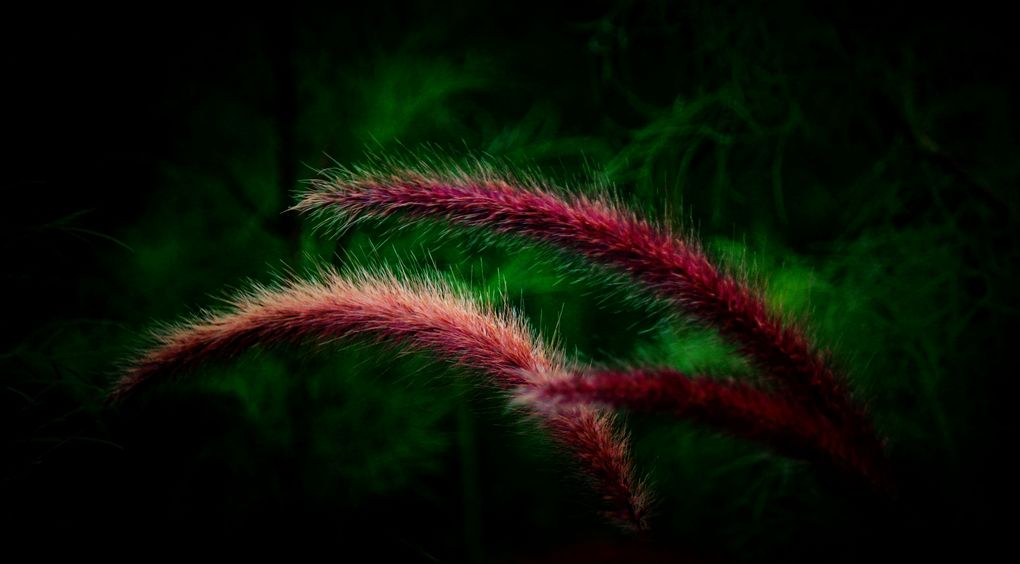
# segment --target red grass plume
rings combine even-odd
[[[378,169],[339,169],[312,183],[294,209],[315,214],[329,223],[342,223],[397,215],[418,220],[442,220],[455,225],[479,228],[486,232],[512,234],[579,255],[590,261],[624,273],[655,294],[676,304],[689,317],[715,329],[752,361],[758,369],[808,410],[817,410],[854,443],[874,453],[881,453],[881,444],[862,408],[851,400],[842,375],[831,368],[826,352],[812,345],[804,333],[767,307],[760,292],[737,278],[718,269],[696,243],[677,237],[605,199],[560,194],[540,181],[497,174],[481,166],[472,171],[457,169],[442,171],[427,165],[418,168],[386,165]]]
[[[887,480],[882,459],[874,459],[869,451],[849,442],[828,419],[780,396],[744,383],[689,376],[671,369],[654,369],[643,368],[626,371],[610,370],[593,372],[564,379],[556,379],[527,390],[523,397],[529,404],[547,402],[553,405],[597,404],[640,411],[669,413],[686,420],[704,424],[731,435],[761,443],[781,454],[818,463],[848,477],[865,479],[868,484],[883,487]]]
[[[230,311],[208,314],[178,326],[157,337],[157,344],[136,361],[116,385],[111,397],[121,399],[148,385],[169,379],[213,360],[229,358],[252,348],[307,341],[322,343],[357,337],[430,354],[483,376],[488,383],[511,393],[567,377],[573,370],[559,354],[540,343],[518,317],[477,303],[447,286],[434,281],[402,281],[391,275],[358,274],[345,277],[329,270],[312,282],[292,281],[273,288],[260,287],[232,299]],[[598,408],[578,405],[556,410],[530,410],[540,416],[541,425],[579,462],[581,469],[608,506],[604,514],[627,529],[645,529],[647,499],[641,482],[634,477],[626,437],[616,430],[612,416]]]

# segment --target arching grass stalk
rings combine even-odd
[[[418,221],[441,221],[482,231],[515,236],[577,254],[589,261],[622,272],[650,292],[675,304],[681,313],[716,330],[750,360],[767,379],[804,410],[826,418],[858,456],[876,461],[885,459],[881,443],[862,407],[851,399],[844,376],[833,367],[826,351],[814,345],[800,328],[766,305],[763,295],[749,283],[716,267],[692,237],[680,237],[631,213],[609,199],[561,193],[539,179],[496,172],[480,164],[471,169],[423,164],[413,167],[386,162],[376,167],[333,170],[313,182],[294,209],[315,215],[326,224],[341,227],[352,222],[396,216]]]
[[[479,304],[441,282],[425,280],[406,281],[389,274],[376,275],[363,272],[345,276],[326,270],[314,281],[289,281],[274,287],[257,287],[232,299],[229,311],[208,313],[158,334],[156,344],[135,361],[116,385],[111,397],[119,401],[150,385],[167,380],[215,360],[228,359],[251,348],[303,342],[322,343],[358,338],[408,350],[425,352],[481,376],[488,384],[512,394],[565,377],[576,370],[560,354],[539,342],[520,318]],[[581,471],[605,503],[604,515],[627,529],[645,529],[647,498],[642,482],[634,477],[627,438],[615,428],[612,414],[591,406],[579,405],[555,410],[533,410],[524,405],[525,411],[537,415],[541,425],[579,464]]]

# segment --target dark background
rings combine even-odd
[[[173,8],[41,10],[4,17],[2,32],[2,294],[5,298],[0,359],[3,459],[0,505],[5,543],[34,547],[183,546],[206,539],[243,547],[324,547],[339,561],[392,556],[404,561],[723,561],[768,558],[831,560],[976,554],[998,546],[1013,528],[1015,383],[1009,363],[1016,317],[1018,142],[1015,31],[1009,18],[975,2],[950,8],[764,3],[599,2],[571,8],[529,1],[491,5],[372,2],[340,8],[238,9],[227,13]],[[514,417],[486,389],[421,355],[398,357],[370,346],[266,351],[206,371],[115,409],[102,401],[119,369],[155,325],[219,304],[216,297],[288,267],[401,263],[411,270],[439,271],[487,295],[505,287],[507,300],[574,357],[597,363],[654,363],[738,378],[749,371],[717,338],[638,298],[638,288],[609,285],[576,261],[518,246],[478,246],[471,236],[366,224],[334,240],[291,212],[294,188],[325,165],[364,162],[366,149],[388,155],[439,151],[452,160],[485,153],[509,166],[532,168],[580,192],[594,176],[611,182],[624,202],[651,217],[695,230],[718,260],[768,283],[769,301],[803,317],[835,355],[886,437],[901,491],[893,501],[847,496],[802,463],[667,417],[628,416],[639,471],[650,475],[659,498],[650,538],[637,542],[598,520],[597,503],[543,436]]]

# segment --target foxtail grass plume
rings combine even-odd
[[[871,458],[869,453],[848,442],[827,418],[781,396],[745,383],[701,377],[693,377],[668,368],[638,368],[630,370],[592,371],[569,378],[552,380],[524,391],[522,399],[529,404],[575,405],[594,404],[637,411],[669,413],[685,420],[703,424],[727,434],[761,443],[780,454],[810,461],[827,467],[845,476],[865,479],[870,485],[885,486],[887,479],[882,461]]]
[[[511,394],[569,376],[574,370],[559,353],[542,344],[518,317],[475,302],[442,282],[422,280],[404,281],[393,275],[361,273],[345,276],[326,270],[315,281],[289,281],[274,287],[257,287],[232,299],[229,311],[203,315],[160,334],[155,345],[131,365],[111,394],[119,401],[152,384],[183,374],[211,361],[230,358],[249,349],[291,343],[326,343],[358,337],[406,350],[422,351],[481,376],[487,383]],[[616,430],[612,415],[592,406],[578,405],[556,410],[531,410],[560,446],[571,454],[606,505],[605,515],[626,529],[645,529],[647,497],[642,483],[634,475],[626,436]]]
[[[623,273],[654,294],[675,304],[684,315],[718,330],[723,338],[737,347],[768,378],[803,407],[827,417],[847,441],[881,458],[882,446],[862,407],[851,400],[843,375],[832,368],[826,352],[814,346],[800,329],[767,307],[760,290],[717,268],[694,240],[682,238],[639,217],[607,199],[560,193],[541,180],[499,173],[480,165],[471,169],[423,164],[413,168],[387,162],[376,168],[337,169],[312,182],[294,209],[319,217],[325,224],[342,226],[350,222],[394,216],[423,221],[442,221],[487,232],[512,235],[576,254],[589,261]]]

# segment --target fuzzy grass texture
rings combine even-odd
[[[642,368],[631,370],[601,370],[545,383],[527,392],[526,399],[538,403],[547,402],[554,405],[602,405],[642,412],[665,413],[767,446],[782,455],[814,462],[852,480],[862,477],[874,483],[886,480],[875,460],[865,457],[842,437],[839,430],[826,418],[786,398],[740,382],[719,380],[707,377],[692,377],[669,368]]]
[[[613,417],[596,405],[650,411],[664,411],[767,446],[781,454],[809,460],[880,489],[888,485],[881,443],[862,408],[850,397],[842,376],[798,326],[767,306],[763,294],[745,280],[718,269],[692,237],[680,237],[629,212],[610,199],[562,194],[538,179],[500,174],[482,163],[470,169],[429,165],[405,167],[389,162],[388,167],[341,169],[313,182],[293,209],[312,214],[339,228],[400,213],[418,221],[440,220],[477,229],[490,234],[512,234],[573,253],[624,275],[705,326],[714,328],[764,375],[769,387],[692,377],[674,370],[592,371],[566,362],[564,355],[542,344],[519,318],[476,303],[442,283],[421,279],[402,282],[399,276],[358,271],[346,277],[328,269],[310,282],[286,281],[274,288],[257,287],[232,299],[229,312],[208,314],[159,334],[156,345],[131,365],[110,396],[120,400],[151,384],[191,370],[211,360],[229,358],[254,347],[309,341],[321,343],[359,337],[412,351],[422,351],[485,376],[489,383],[509,394],[528,413],[539,416],[543,427],[576,461],[605,503],[604,515],[627,530],[646,530],[649,498],[644,482],[635,477],[626,437],[615,430]]]
[[[841,377],[830,367],[824,352],[813,346],[799,329],[767,309],[763,297],[746,283],[717,269],[692,238],[676,237],[629,212],[608,199],[557,195],[544,182],[529,178],[518,179],[479,165],[475,170],[452,168],[446,170],[426,164],[422,167],[341,169],[330,172],[324,180],[314,181],[294,210],[311,212],[331,223],[399,215],[417,220],[443,220],[454,224],[522,237],[579,254],[587,260],[624,272],[650,291],[676,304],[682,312],[716,329],[739,346],[771,378],[806,403],[816,404],[840,424],[863,419],[850,404]]]
[[[373,274],[363,271],[344,276],[326,269],[312,281],[285,281],[277,287],[259,287],[232,298],[229,312],[211,312],[157,334],[155,346],[132,364],[110,394],[114,400],[123,400],[144,388],[192,370],[210,361],[228,359],[252,348],[304,342],[325,343],[359,337],[397,348],[424,352],[483,376],[488,384],[503,391],[517,393],[576,373],[562,354],[542,344],[519,317],[475,302],[446,284],[433,280],[420,279],[408,281],[392,274]],[[592,406],[579,405],[553,410],[526,409],[540,418],[541,425],[580,465],[582,474],[589,480],[606,505],[604,515],[622,527],[635,531],[646,529],[648,499],[643,482],[634,475],[627,438],[615,428],[613,415]]]
[[[489,233],[512,235],[575,254],[588,261],[623,274],[651,294],[670,302],[684,315],[716,331],[739,350],[778,391],[816,420],[827,421],[861,462],[856,466],[874,482],[885,486],[883,446],[863,407],[851,397],[844,375],[833,366],[829,353],[812,342],[798,323],[767,306],[763,293],[745,279],[718,269],[692,236],[679,236],[640,217],[609,198],[564,193],[536,176],[506,174],[480,162],[464,168],[420,159],[415,167],[384,160],[367,167],[342,168],[326,172],[323,178],[314,180],[293,209],[310,214],[337,230],[353,223],[396,215],[415,221],[440,221]]]
[[[363,264],[415,252],[414,269],[465,272],[476,290],[505,285],[543,335],[559,330],[564,348],[589,361],[672,367],[694,375],[757,377],[715,334],[633,306],[633,287],[610,290],[602,279],[578,279],[534,260],[552,255],[531,245],[492,246],[474,254],[476,231],[437,242],[423,223],[391,232],[366,223],[337,241],[273,228],[303,166],[356,161],[372,138],[386,151],[425,142],[469,147],[573,176],[590,163],[611,178],[633,209],[696,226],[713,258],[725,247],[768,283],[767,298],[811,317],[810,334],[833,350],[883,436],[899,483],[899,514],[862,503],[846,507],[832,489],[818,489],[814,469],[666,415],[631,414],[637,466],[653,473],[660,505],[654,523],[663,543],[693,549],[708,561],[873,559],[893,545],[905,556],[972,554],[992,538],[1007,539],[1016,481],[1005,460],[1013,415],[1012,330],[1016,325],[1018,133],[1012,111],[1011,19],[986,10],[844,5],[805,11],[802,5],[649,2],[540,9],[548,18],[517,6],[441,10],[430,4],[396,12],[377,3],[298,13],[289,47],[245,17],[180,19],[180,42],[98,21],[100,46],[80,38],[81,18],[18,27],[28,45],[50,36],[39,49],[18,49],[11,72],[9,176],[3,293],[33,307],[10,309],[3,360],[7,465],[4,505],[12,539],[29,530],[101,538],[159,529],[187,520],[194,530],[234,527],[304,539],[311,522],[372,548],[349,524],[395,500],[404,505],[379,520],[444,561],[465,560],[464,538],[483,547],[477,560],[506,560],[604,530],[577,513],[572,493],[537,467],[531,434],[523,445],[492,399],[456,397],[464,382],[432,384],[418,354],[393,364],[375,348],[310,357],[282,351],[245,358],[168,389],[141,405],[106,411],[97,402],[109,388],[111,359],[123,357],[149,320],[176,319],[185,305],[207,303],[207,293],[283,262],[303,267],[299,254],[328,258],[336,250]],[[21,231],[79,209],[95,209],[75,226],[116,237],[136,252],[78,233]],[[450,509],[448,521],[417,496],[424,485]],[[238,501],[227,500],[207,467],[228,473]],[[383,466],[401,479],[375,487],[364,480]],[[77,75],[91,85],[68,96],[66,84]],[[954,172],[932,158],[935,150],[962,165]],[[272,102],[292,91],[292,114]],[[999,196],[983,199],[968,176]],[[335,510],[326,517],[307,508],[314,503]],[[127,460],[100,440],[125,446]],[[54,138],[70,148],[54,159]],[[275,72],[290,56],[294,73]],[[172,429],[173,446],[158,437]],[[151,95],[129,95],[147,84]]]

